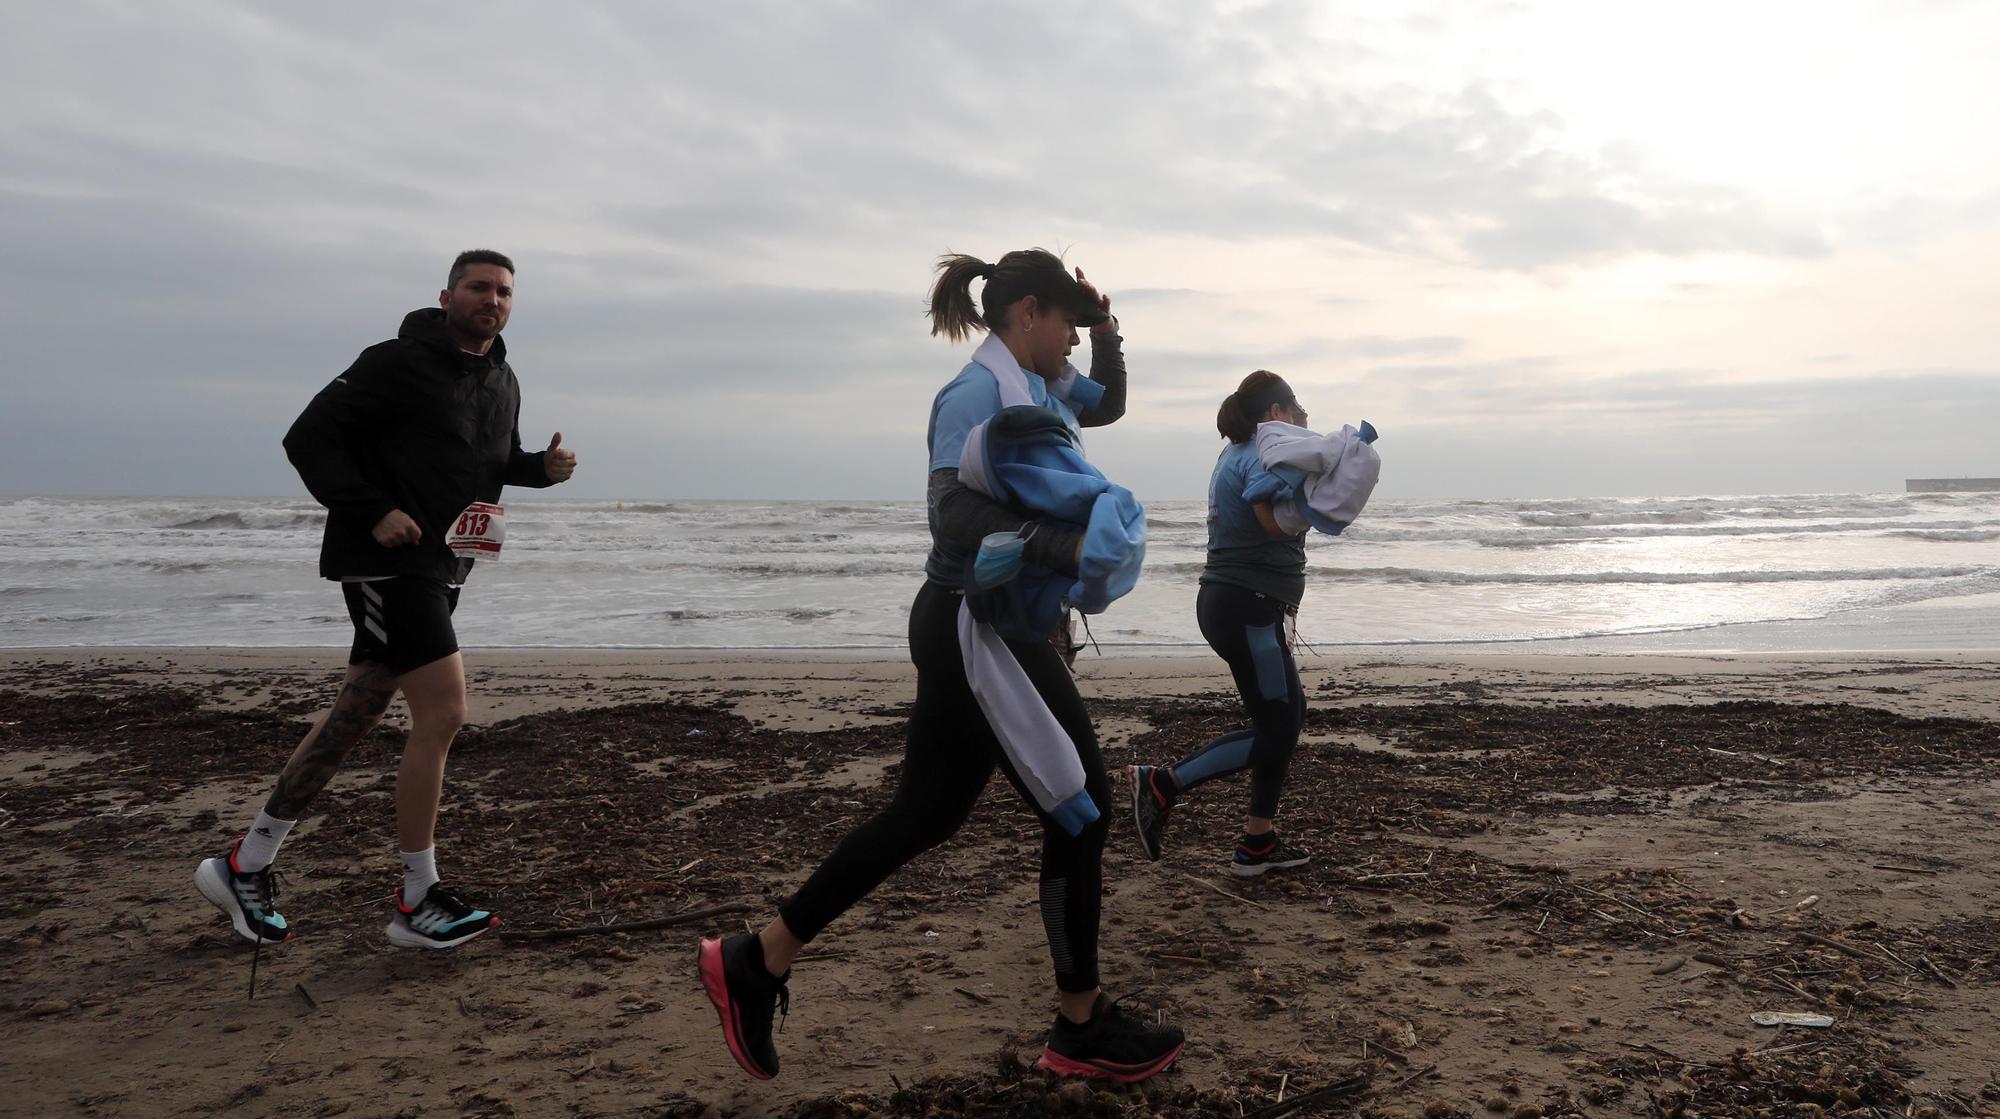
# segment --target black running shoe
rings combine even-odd
[[[1174,802],[1167,793],[1162,790],[1159,783],[1163,779],[1171,784],[1172,778],[1161,773],[1160,769],[1150,766],[1132,766],[1127,768],[1134,821],[1142,851],[1149,860],[1156,861],[1161,857],[1161,838]]]
[[[201,894],[228,916],[237,935],[248,942],[283,942],[291,935],[286,919],[275,910],[276,878],[271,868],[250,872],[238,872],[236,858],[241,842],[240,837],[226,857],[205,859],[199,865],[194,879]]]
[[[1240,839],[1232,857],[1231,872],[1242,877],[1255,877],[1269,870],[1298,867],[1308,862],[1311,857],[1307,851],[1285,843],[1273,833],[1267,833],[1271,841],[1269,845],[1260,849],[1251,847]]]
[[[390,942],[397,946],[440,950],[454,947],[479,936],[500,924],[499,918],[460,899],[441,883],[434,883],[414,907],[403,900],[400,886],[397,895],[397,911],[385,931]]]
[[[1149,1024],[1120,1010],[1117,1003],[1100,994],[1089,1021],[1078,1026],[1059,1014],[1050,1031],[1043,1055],[1037,1061],[1035,1067],[1064,1076],[1094,1077],[1122,1083],[1140,1082],[1166,1069],[1180,1055],[1186,1038],[1179,1027]]]
[[[765,967],[761,943],[755,934],[745,934],[722,939],[702,939],[698,952],[698,968],[704,988],[718,1012],[728,1048],[738,1065],[754,1079],[771,1079],[779,1073],[779,1060],[772,1038],[773,1015],[789,1015],[788,975],[773,978]]]

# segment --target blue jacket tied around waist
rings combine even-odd
[[[970,434],[961,460],[960,479],[970,487],[1038,521],[1056,522],[1084,531],[1082,557],[1074,576],[1034,565],[1025,566],[1016,578],[986,590],[968,590],[967,602],[976,620],[992,625],[1004,639],[1035,640],[1046,638],[1070,607],[1091,615],[1101,612],[1136,586],[1145,555],[1145,510],[1128,489],[1110,481],[1083,457],[1073,432],[1059,415],[1046,408],[1023,405],[1005,408]]]
[[[1078,750],[1022,668],[1006,641],[1044,642],[1067,607],[1097,613],[1135,586],[1144,554],[1144,510],[1128,490],[1111,483],[1082,457],[1079,437],[1059,411],[1035,405],[1027,376],[998,338],[989,336],[973,355],[973,363],[994,375],[1001,409],[969,431],[960,458],[959,481],[1037,522],[1059,522],[1084,530],[1083,558],[1074,574],[1026,566],[1013,578],[984,590],[972,580],[958,616],[958,634],[968,685],[1020,780],[1040,808],[1073,836],[1099,819]],[[1068,368],[1061,379],[1045,383],[1047,396],[1067,402],[1102,390]]]

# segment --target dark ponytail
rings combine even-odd
[[[940,257],[928,307],[932,336],[941,335],[955,343],[983,330],[998,331],[1006,328],[1008,307],[1024,296],[1034,295],[1046,302],[1060,302],[1079,312],[1079,326],[1103,322],[1106,316],[1084,300],[1060,257],[1046,250],[1037,248],[1008,252],[992,265],[966,254],[947,254]],[[975,308],[970,286],[974,278],[987,280],[980,294],[979,308]]]
[[[940,258],[936,269],[938,274],[930,295],[928,312],[933,336],[942,335],[955,344],[987,327],[975,305],[969,288],[975,278],[991,278],[996,267],[967,254],[946,254]]]
[[[1235,391],[1225,398],[1218,411],[1217,428],[1222,437],[1235,444],[1247,443],[1255,437],[1257,426],[1272,403],[1278,403],[1292,396],[1282,378],[1268,370],[1257,370],[1246,376]],[[1273,386],[1284,390],[1282,396],[1273,396]],[[1254,407],[1260,400],[1264,402],[1262,408]]]

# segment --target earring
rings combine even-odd
[[[1033,327],[1033,320],[1027,320],[1023,328],[1023,333],[1031,332]]]

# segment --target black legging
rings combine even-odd
[[[912,605],[908,636],[919,683],[899,783],[890,805],[849,833],[780,911],[787,927],[807,942],[902,865],[952,836],[966,820],[997,764],[1041,820],[1044,830],[1040,885],[1041,909],[1059,987],[1065,992],[1088,992],[1099,985],[1097,944],[1101,897],[1101,856],[1108,827],[1109,784],[1097,741],[1073,678],[1055,650],[1045,642],[1006,642],[1031,681],[1076,746],[1086,775],[1086,789],[1100,815],[1075,838],[1039,809],[1004,755],[967,682],[957,634],[958,595],[926,581]]]
[[[1202,583],[1197,594],[1197,622],[1206,641],[1228,664],[1253,726],[1219,737],[1171,768],[1182,792],[1213,778],[1250,769],[1251,775],[1250,817],[1273,818],[1305,717],[1305,699],[1297,668],[1284,634],[1285,606],[1278,601],[1230,584]]]

